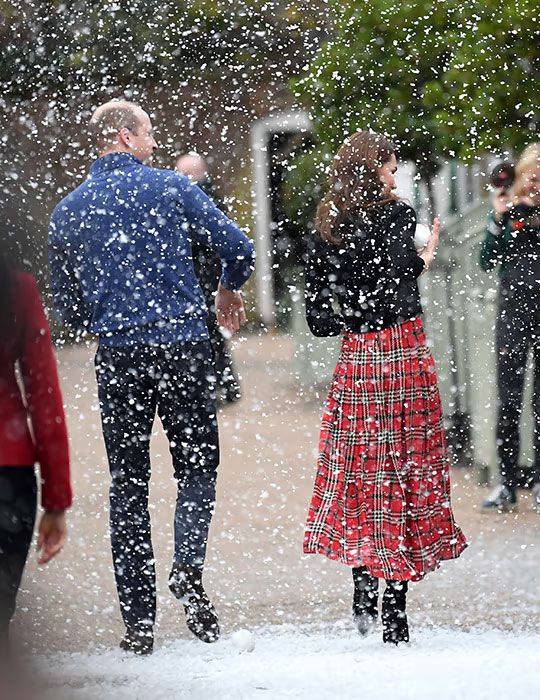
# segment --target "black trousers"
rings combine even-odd
[[[502,280],[499,299],[499,310],[496,328],[497,373],[498,395],[497,438],[498,460],[502,483],[511,489],[517,486],[520,448],[519,426],[523,400],[524,383],[528,354],[532,349],[534,360],[533,399],[532,403],[534,435],[534,462],[533,479],[534,483],[540,482],[540,295],[537,290],[508,280]]]
[[[218,401],[229,403],[236,401],[241,397],[241,393],[239,381],[235,369],[232,356],[227,341],[221,332],[214,311],[209,307],[207,323],[210,341],[215,359],[216,379],[216,391]]]
[[[113,348],[100,347],[96,356],[96,372],[103,430],[111,475],[110,494],[110,530],[114,568],[122,615],[127,627],[142,622],[153,624],[156,610],[155,571],[148,507],[148,486],[150,474],[150,439],[156,410],[161,420],[168,439],[177,487],[174,529],[175,539],[174,562],[201,567],[204,563],[208,533],[215,502],[215,488],[219,455],[218,432],[215,399],[215,374],[210,344],[206,341],[160,347],[144,346]]]
[[[4,642],[7,638],[11,619],[15,611],[16,599],[31,543],[35,521],[37,502],[37,484],[33,466],[0,466],[0,641]]]

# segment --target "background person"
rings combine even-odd
[[[0,249],[0,398],[0,640],[1,652],[7,649],[10,622],[15,611],[16,599],[29,550],[35,522],[38,490],[34,465],[38,461],[43,511],[39,520],[37,544],[40,564],[45,564],[58,554],[66,539],[65,511],[72,503],[67,432],[61,394],[49,327],[35,280],[32,276],[17,270],[9,260],[4,251]],[[16,377],[17,366],[22,380],[22,394]]]
[[[434,363],[425,339],[417,277],[431,265],[438,243],[438,220],[424,251],[417,255],[414,243],[416,216],[414,210],[393,194],[397,164],[394,145],[383,136],[361,130],[345,140],[332,165],[327,194],[318,207],[306,268],[306,308],[308,325],[315,336],[343,335],[341,354],[332,379],[322,423],[317,471],[304,540],[304,553],[318,553],[352,567],[354,585],[353,616],[362,636],[372,630],[377,619],[378,579],[387,580],[382,605],[383,641],[396,644],[410,640],[405,606],[408,582],[420,580],[443,560],[457,558],[466,546],[465,538],[455,523],[450,502],[450,481],[442,412]]]
[[[117,588],[126,632],[120,647],[141,654],[152,653],[156,607],[155,570],[148,509],[149,445],[156,411],[161,418],[169,443],[178,490],[174,523],[175,547],[168,587],[183,604],[189,629],[203,642],[217,641],[220,631],[216,612],[206,593],[202,581],[209,527],[214,509],[219,447],[215,395],[215,368],[208,336],[205,300],[192,268],[191,239],[196,238],[219,252],[223,269],[215,301],[218,322],[232,333],[246,320],[239,289],[253,272],[254,245],[197,186],[174,170],[160,170],[144,165],[157,148],[150,116],[136,104],[114,100],[96,109],[89,124],[100,154],[92,165],[87,180],[58,204],[51,218],[49,237],[51,280],[56,308],[65,322],[99,335],[96,370],[102,424],[110,471],[110,532]]]
[[[192,254],[195,273],[205,297],[208,313],[208,324],[209,338],[214,352],[217,381],[216,390],[218,403],[233,403],[241,397],[239,382],[234,369],[233,359],[229,350],[227,341],[218,323],[215,312],[214,297],[222,272],[220,256],[207,245],[194,238],[192,242]],[[176,161],[175,167],[177,171],[185,175],[205,193],[222,212],[224,207],[216,194],[212,180],[208,174],[207,163],[200,155],[192,153],[179,156]]]
[[[520,448],[519,424],[522,408],[524,381],[529,350],[533,351],[534,363],[533,398],[532,404],[534,425],[534,463],[532,477],[532,506],[540,509],[540,143],[534,143],[524,151],[515,167],[515,176],[509,199],[501,198],[500,188],[494,188],[493,207],[480,253],[480,263],[485,272],[498,268],[500,277],[496,331],[498,407],[496,433],[499,471],[501,482],[482,504],[482,509],[490,511],[510,511],[516,507]]]

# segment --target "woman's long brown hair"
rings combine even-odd
[[[332,163],[327,193],[320,203],[316,212],[315,227],[323,239],[333,244],[339,241],[333,233],[345,213],[353,213],[368,209],[374,205],[398,199],[398,197],[385,189],[379,179],[378,169],[386,163],[396,151],[394,144],[384,136],[369,131],[359,131],[347,138],[339,150]]]

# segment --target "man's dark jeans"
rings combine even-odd
[[[103,430],[111,475],[110,496],[110,528],[114,567],[122,615],[127,627],[140,622],[154,623],[156,609],[155,572],[148,506],[148,486],[150,474],[150,438],[156,410],[163,424],[169,443],[177,486],[175,521],[175,562],[202,567],[205,557],[207,538],[215,502],[215,486],[219,455],[218,433],[216,412],[214,363],[210,343],[200,342],[164,346],[100,347],[96,356],[96,372]]]

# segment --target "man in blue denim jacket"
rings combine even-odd
[[[115,100],[97,108],[89,124],[100,154],[91,167],[88,179],[58,204],[52,215],[49,234],[49,263],[56,310],[66,323],[99,335],[96,372],[103,430],[111,475],[110,496],[110,531],[116,581],[126,633],[120,647],[141,654],[152,652],[156,604],[155,575],[148,506],[150,467],[149,443],[156,410],[168,437],[178,487],[175,517],[175,551],[169,586],[174,595],[183,602],[189,629],[205,643],[219,638],[218,618],[202,584],[207,537],[215,502],[215,485],[219,454],[218,432],[216,416],[214,362],[208,338],[205,301],[192,267],[191,236],[218,252],[223,269],[216,296],[216,311],[219,323],[230,331],[237,331],[246,318],[239,290],[254,269],[254,245],[233,222],[226,217],[200,189],[174,170],[158,170],[145,165],[157,148],[149,116],[137,104]]]

